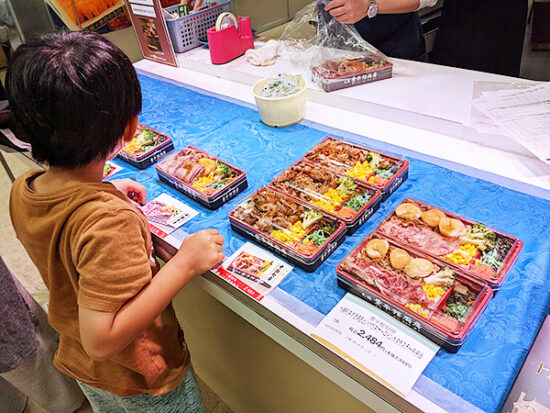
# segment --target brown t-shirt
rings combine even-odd
[[[78,306],[100,311],[115,313],[149,283],[158,269],[154,258],[152,242],[148,224],[143,214],[134,207],[129,200],[110,183],[83,183],[45,194],[34,193],[29,183],[43,172],[31,171],[18,178],[12,188],[10,199],[10,214],[16,233],[41,275],[50,293],[49,322],[61,336],[54,363],[63,372],[87,384],[123,396],[129,396],[144,393],[159,395],[174,389],[182,380],[188,369],[190,357],[174,311],[171,305],[135,340],[114,357],[103,361],[93,360],[83,349],[79,333]]]

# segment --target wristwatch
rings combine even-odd
[[[369,6],[367,10],[367,16],[369,19],[375,17],[378,13],[378,7],[376,1],[377,0],[369,0]]]

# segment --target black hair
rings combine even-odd
[[[33,157],[38,161],[52,166],[70,169],[84,166],[96,160],[105,158],[115,149],[131,119],[140,113],[142,104],[141,90],[137,75],[128,57],[116,46],[98,34],[90,32],[60,32],[43,35],[20,46],[14,54],[6,78],[6,89],[11,109],[14,115],[17,133],[21,139],[31,144]]]

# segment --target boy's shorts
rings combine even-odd
[[[204,413],[205,409],[195,379],[191,366],[188,372],[180,384],[173,390],[161,396],[154,396],[145,393],[129,397],[122,397],[114,394],[107,391],[95,388],[79,381],[78,383],[89,401],[94,413],[144,413],[148,412],[163,413]]]

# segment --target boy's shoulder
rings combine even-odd
[[[140,211],[132,205],[130,200],[110,183],[95,183],[74,185],[56,192],[43,195],[34,193],[29,189],[28,181],[41,172],[31,171],[19,177],[13,185],[10,197],[10,210],[17,215],[22,214],[27,218],[41,218],[41,221],[52,219],[56,221],[64,221],[64,225],[71,227],[83,227],[91,225],[100,220],[117,220],[136,224],[143,223],[145,219]]]

